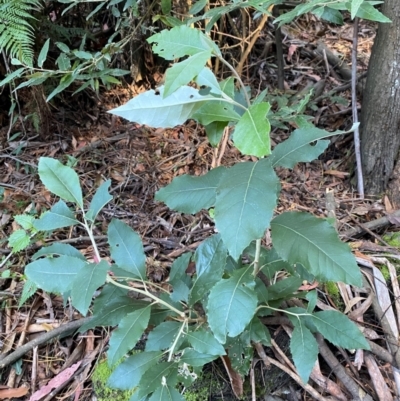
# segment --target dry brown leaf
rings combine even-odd
[[[26,387],[12,388],[3,388],[6,386],[2,386],[2,389],[0,389],[0,398],[1,400],[11,398],[18,398],[22,397],[28,393],[28,388]]]

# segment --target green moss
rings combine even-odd
[[[343,311],[345,308],[345,306],[338,287],[336,283],[332,281],[330,281],[325,283],[325,289],[326,293],[330,296],[333,302],[336,306],[338,309]]]
[[[387,234],[383,236],[383,240],[389,244],[391,246],[398,248],[400,248],[400,232],[396,232],[392,233],[387,233]]]
[[[107,382],[110,376],[118,364],[112,368],[109,367],[107,360],[102,360],[104,361],[100,361],[96,367],[92,376],[93,389],[98,401],[128,401],[134,392],[134,390],[126,391],[111,388],[107,386]]]
[[[187,388],[183,395],[186,401],[202,401],[210,399],[210,396],[223,392],[224,386],[213,372],[211,370],[202,372],[199,376],[191,386]]]

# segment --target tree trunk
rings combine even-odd
[[[368,194],[379,194],[388,189],[389,180],[391,180],[400,145],[400,0],[385,0],[381,11],[393,22],[379,24],[378,32],[375,40],[369,65],[366,87],[362,106],[361,123],[361,149],[365,181],[365,189]]]

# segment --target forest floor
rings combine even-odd
[[[115,217],[125,221],[141,236],[147,253],[149,275],[156,283],[166,281],[172,260],[188,250],[193,250],[214,231],[213,222],[205,211],[192,216],[171,211],[164,204],[154,201],[154,193],[177,176],[184,174],[202,175],[210,169],[218,152],[209,145],[202,128],[193,122],[171,129],[152,129],[112,117],[107,111],[122,104],[144,89],[146,85],[125,85],[97,95],[87,92],[71,98],[73,90],[64,92],[50,110],[47,134],[37,134],[29,123],[18,123],[10,132],[6,119],[1,130],[0,177],[0,252],[2,258],[8,257],[7,238],[17,227],[12,216],[28,212],[33,213],[49,209],[55,200],[41,183],[37,174],[38,157],[46,156],[74,164],[86,196],[90,197],[101,183],[110,178],[113,199],[102,212],[95,232],[103,256],[108,252],[104,234],[111,219]],[[110,334],[110,328],[91,329],[83,335],[71,335],[68,331],[56,340],[41,342],[41,338],[55,329],[66,327],[71,321],[82,318],[77,311],[63,305],[61,297],[37,291],[20,307],[19,302],[24,282],[24,267],[41,244],[34,244],[21,254],[12,255],[0,270],[0,361],[1,373],[0,400],[8,398],[26,400],[36,391],[43,389],[34,400],[78,400],[127,399],[115,393],[101,393],[91,376],[105,355]],[[381,236],[398,229],[387,221],[379,230],[367,230],[364,225],[394,212],[388,199],[358,198],[354,184],[355,159],[352,133],[333,138],[327,151],[316,162],[299,164],[293,170],[279,169],[282,189],[278,210],[305,210],[323,218],[334,212],[342,239],[349,242],[358,257],[372,263],[372,257],[385,253],[398,254],[396,250],[385,245]],[[348,82],[341,77],[342,66],[351,62],[352,25],[328,26],[310,17],[283,29],[283,46],[285,62],[285,95],[289,104],[298,101],[297,95],[305,88],[313,87],[320,92],[306,112],[317,126],[329,131],[349,129],[352,125],[351,96],[349,89],[330,92]],[[361,355],[334,349],[336,356],[351,377],[376,399],[386,391],[377,387],[377,381],[392,395],[397,392],[390,365],[376,357],[363,360]],[[273,34],[267,30],[261,36],[243,74],[254,95],[268,86],[270,94],[283,95],[276,90],[277,77]],[[352,311],[362,298],[340,287],[329,288],[321,284],[319,307]],[[362,22],[360,27],[357,70],[359,75],[366,71],[375,32],[374,24]],[[83,254],[90,256],[93,250],[85,234],[77,229],[56,231],[44,244],[60,240],[78,247]],[[270,390],[279,399],[312,399],[287,375]],[[229,381],[220,366],[214,365],[225,388],[192,400],[229,399]],[[385,348],[380,322],[369,311],[356,318],[368,322],[369,338],[378,337]],[[221,163],[227,166],[244,159],[226,137],[226,146]],[[37,340],[39,345],[5,366],[1,365],[5,357],[32,340]],[[321,39],[326,48],[340,56],[344,65],[331,65],[325,51],[317,54]],[[274,128],[271,135],[273,146],[287,137],[290,131]],[[330,376],[332,370],[321,360],[320,381]],[[279,345],[283,329],[277,326],[271,328],[272,336]],[[385,267],[389,272],[385,277],[390,294],[394,286],[390,281],[391,267]],[[82,360],[86,360],[71,377],[69,369]],[[327,206],[327,200],[333,192],[336,207]],[[317,379],[310,383],[322,393]],[[280,353],[274,350],[275,357],[282,360]],[[156,81],[160,78],[158,73],[151,78]],[[338,381],[340,389],[347,394],[342,384]]]

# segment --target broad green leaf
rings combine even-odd
[[[103,260],[98,263],[93,263],[87,264],[79,271],[74,280],[71,291],[72,304],[82,315],[86,315],[92,300],[93,295],[96,290],[105,283],[108,269],[109,269],[109,265],[107,261]]]
[[[30,215],[22,214],[24,215],[16,215],[14,216],[14,220],[23,228],[26,230],[31,230],[33,227],[34,217]]]
[[[39,259],[28,264],[25,269],[25,273],[29,280],[33,281],[38,287],[48,292],[65,294],[70,289],[75,278],[81,269],[85,266],[86,262],[78,258],[63,255],[56,258],[50,258]]]
[[[66,71],[70,69],[71,67],[71,61],[69,57],[64,53],[61,53],[56,60],[56,65],[58,65],[59,69],[62,70]]]
[[[116,298],[105,303],[100,297],[96,298],[94,302],[94,312],[92,320],[80,328],[80,332],[83,332],[91,328],[98,326],[113,326],[118,325],[125,316],[139,309],[142,309],[148,305],[147,302],[136,300],[127,296],[118,296],[117,294]],[[103,295],[103,293],[99,296]]]
[[[167,321],[160,324],[149,333],[148,338],[146,344],[146,351],[156,351],[168,349],[172,344],[181,327],[181,323],[173,321]]]
[[[299,277],[287,277],[273,284],[268,287],[269,300],[273,300],[282,299],[293,296],[293,294],[297,292],[299,288],[303,283],[303,280]]]
[[[180,362],[182,362],[195,367],[200,367],[214,360],[219,356],[217,355],[212,355],[204,353],[201,353],[193,349],[188,348],[190,349],[185,349],[183,354],[180,359]]]
[[[250,341],[257,343],[260,343],[266,346],[271,346],[271,339],[270,334],[268,329],[265,325],[261,323],[260,319],[256,316],[254,316],[248,327],[250,339]]]
[[[97,215],[104,206],[114,198],[109,194],[108,190],[111,184],[111,180],[108,180],[103,183],[99,187],[94,195],[90,204],[89,210],[86,214],[87,218],[93,221],[95,220]]]
[[[78,250],[69,244],[55,243],[47,247],[43,247],[37,252],[32,256],[32,260],[35,260],[43,256],[56,255],[61,256],[59,255],[71,256],[83,260],[81,261],[86,261],[86,260],[82,253]]]
[[[157,128],[171,128],[185,123],[202,104],[207,101],[214,101],[217,99],[212,96],[204,96],[200,95],[198,90],[189,86],[182,86],[172,94],[165,98],[163,97],[164,87],[160,87],[157,92],[152,90],[143,93],[133,98],[124,105],[109,111],[109,113],[122,117],[130,121],[151,126]]]
[[[173,263],[171,267],[169,278],[169,283],[171,284],[173,291],[170,296],[173,301],[176,302],[183,301],[187,302],[189,294],[190,277],[186,272],[189,263],[192,256],[192,252],[186,253],[177,258]]]
[[[228,338],[226,346],[228,350],[228,356],[231,363],[232,369],[238,373],[243,377],[248,375],[251,364],[253,360],[254,351],[252,346],[248,342],[244,340],[243,335],[241,335],[234,338]]]
[[[41,157],[39,161],[38,170],[41,181],[51,192],[63,199],[77,204],[81,208],[83,208],[82,194],[78,176],[74,170],[69,167],[63,165],[57,160],[45,157]]]
[[[236,147],[240,150],[242,154],[261,157],[271,154],[270,141],[270,137],[269,137],[271,126],[266,116],[270,108],[270,104],[266,102],[263,102],[250,106],[236,125],[233,136],[233,140]]]
[[[203,105],[193,114],[192,118],[196,120],[203,125],[208,125],[214,122],[224,122],[237,121],[241,119],[240,115],[236,113],[231,105],[226,103],[227,102],[219,101],[217,102],[208,102]]]
[[[182,86],[186,85],[190,82],[200,73],[208,59],[211,57],[211,51],[209,50],[207,51],[201,52],[191,56],[185,60],[175,64],[166,70],[165,84],[163,96],[165,98],[173,93]]]
[[[143,375],[139,383],[138,396],[144,396],[149,394],[156,390],[160,386],[166,383],[169,385],[174,386],[177,381],[178,370],[175,362],[162,362],[158,364],[151,367],[147,370],[145,375]]]
[[[218,282],[211,290],[207,307],[207,314],[210,327],[214,334],[216,339],[223,345],[226,341],[226,336],[235,337],[241,333],[252,319],[257,306],[257,297],[254,291],[254,277],[252,277],[252,267],[245,267],[235,271],[230,279],[224,279]]]
[[[74,213],[70,210],[64,201],[59,200],[51,209],[43,214],[40,218],[35,220],[33,224],[35,228],[40,231],[48,231],[60,228],[73,226],[80,223],[75,217]]]
[[[152,44],[152,50],[157,54],[167,60],[172,60],[186,56],[190,56],[207,51],[214,51],[214,53],[219,54],[220,53],[216,45],[204,34],[198,29],[191,28],[185,25],[181,25],[173,28],[170,30],[164,30],[148,38],[147,41]]]
[[[118,220],[113,219],[108,228],[108,239],[111,250],[111,256],[118,266],[125,270],[132,273],[137,278],[144,280],[146,276],[145,257],[143,246],[139,235],[132,230],[128,225]]]
[[[215,338],[211,333],[203,329],[199,329],[199,330],[187,333],[186,338],[194,349],[198,352],[211,355],[226,355],[225,349]]]
[[[198,177],[187,175],[180,176],[173,179],[172,183],[161,189],[156,193],[155,198],[156,200],[165,202],[168,207],[179,212],[194,214],[203,209],[207,209],[211,207],[215,204],[216,190],[225,170],[224,166],[213,169],[204,175]]]
[[[292,168],[299,162],[309,162],[316,159],[322,154],[329,144],[329,140],[321,140],[322,138],[326,138],[335,135],[343,134],[343,131],[329,132],[310,126],[311,127],[296,129],[287,140],[277,145],[272,152],[271,157],[271,162],[274,167],[281,166],[281,167]],[[316,141],[316,144],[310,145]]]
[[[18,229],[11,234],[8,239],[8,246],[12,248],[12,252],[15,253],[20,251],[24,249],[29,245],[30,241],[30,237],[24,229]]]
[[[300,263],[308,271],[315,276],[317,280],[324,281],[340,281],[360,287],[362,283],[360,270],[348,245],[341,242],[335,230],[326,220],[317,218],[307,213],[295,212],[285,212],[272,220],[271,224],[273,245],[280,256],[291,264]]]
[[[133,312],[124,317],[119,324],[117,329],[113,331],[109,342],[108,359],[109,366],[113,365],[130,350],[133,349],[147,327],[149,321],[151,308],[150,305],[146,307]]]
[[[144,373],[151,367],[156,364],[162,355],[160,352],[140,352],[128,357],[125,361],[118,365],[111,375],[107,383],[111,387],[123,390],[130,390],[136,387]]]
[[[326,21],[336,24],[341,25],[343,25],[344,22],[342,13],[340,11],[333,9],[329,7],[320,7],[322,8],[315,9],[313,13]],[[318,14],[317,11],[321,11]]]
[[[50,39],[51,38],[47,39],[42,48],[39,54],[38,59],[38,67],[41,69],[47,57],[48,51],[49,49]]]
[[[193,305],[209,292],[213,285],[220,281],[223,274],[227,256],[227,250],[219,234],[216,234],[205,240],[197,249],[195,254],[196,270],[196,275],[190,293],[190,304]]]
[[[319,332],[329,341],[334,345],[349,349],[365,349],[369,351],[370,347],[367,341],[355,323],[353,323],[346,315],[334,310],[324,311],[313,313],[312,317],[313,317],[312,321]]]
[[[393,22],[383,14],[373,6],[373,5],[366,1],[364,1],[361,5],[357,12],[356,16],[360,18],[361,18],[382,23],[388,23]]]
[[[149,401],[185,401],[185,399],[173,386],[165,385],[160,385],[154,392],[149,399]]]
[[[213,147],[217,147],[219,144],[221,140],[224,133],[225,127],[229,124],[226,122],[215,121],[215,122],[209,124],[204,127],[206,132],[207,137],[210,143]]]
[[[360,7],[364,1],[365,0],[352,0],[351,3],[351,19],[354,19]]]
[[[296,367],[300,377],[304,383],[307,383],[311,372],[317,360],[318,352],[318,343],[308,328],[300,322],[299,324],[295,325],[290,343],[290,350]]]
[[[239,259],[243,250],[254,240],[261,238],[269,226],[277,200],[277,191],[279,187],[279,181],[267,158],[265,158],[257,162],[247,162],[239,163],[225,171],[217,190],[217,196],[215,204],[215,219],[218,230],[230,254],[235,260]]]
[[[195,81],[199,87],[206,87],[210,88],[210,92],[217,95],[221,94],[222,91],[219,84],[217,79],[213,72],[207,67],[203,67],[202,69],[195,79]]]

